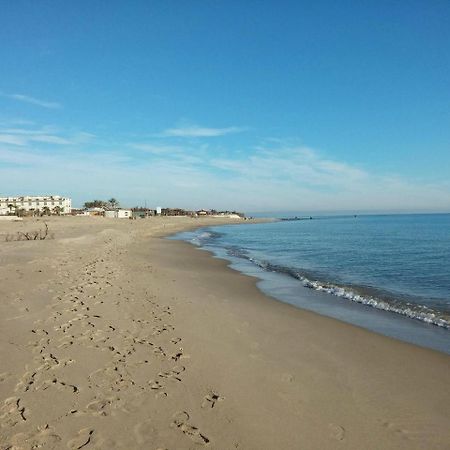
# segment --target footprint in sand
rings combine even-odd
[[[175,361],[179,361],[181,359],[189,359],[190,357],[190,356],[185,354],[183,350],[184,349],[180,347],[174,354],[170,355],[170,358]]]
[[[185,371],[185,367],[183,366],[175,366],[169,371],[162,371],[158,373],[158,377],[174,381],[180,382],[182,381],[180,375],[181,373]]]
[[[95,429],[85,428],[79,431],[77,437],[71,440],[67,443],[67,447],[72,450],[78,450],[83,448],[87,446],[92,443],[94,436]]]
[[[91,414],[101,416],[105,416],[109,415],[110,411],[109,410],[113,401],[114,400],[107,398],[109,399],[103,398],[105,399],[98,399],[91,402],[86,406],[87,412],[88,410]]]
[[[345,429],[341,426],[337,424],[331,423],[329,425],[330,432],[330,436],[334,439],[338,440],[339,441],[343,441],[345,438]]]
[[[21,399],[16,397],[10,397],[5,400],[3,404],[0,408],[0,423],[4,426],[13,427],[17,425],[18,423],[25,422],[27,419],[25,407],[23,407],[21,403]]]
[[[179,429],[195,443],[202,445],[206,445],[210,443],[210,439],[200,432],[198,428],[192,425],[188,422],[190,417],[188,413],[184,411],[174,413],[173,420],[170,427]]]
[[[17,392],[26,392],[30,390],[33,386],[35,382],[35,378],[37,375],[37,371],[33,371],[35,372],[27,372],[22,376],[21,380],[17,383],[15,388],[14,391]]]
[[[148,384],[151,390],[155,393],[155,397],[158,398],[164,398],[168,397],[168,393],[166,391],[166,385],[161,382],[157,380],[149,380]]]
[[[281,377],[281,381],[288,383],[290,383],[294,381],[295,379],[294,375],[293,375],[289,373],[284,373]]]
[[[54,432],[47,424],[43,428],[38,428],[36,432],[20,433],[13,435],[10,442],[10,446],[4,448],[19,449],[34,449],[59,450],[61,447],[61,437]]]
[[[5,381],[12,375],[8,372],[2,372],[4,373],[0,373],[0,383]]]
[[[111,388],[114,386],[119,384],[121,377],[117,370],[116,372],[113,367],[108,367],[99,369],[91,373],[88,378],[91,385],[90,387],[105,388]]]
[[[383,421],[381,424],[386,430],[405,440],[416,439],[421,438],[424,442],[439,431],[439,426],[433,422],[410,414],[403,417],[398,417],[391,420]]]
[[[202,405],[202,408],[214,408],[216,405],[216,403],[224,400],[224,397],[220,396],[216,391],[211,390],[204,398]]]

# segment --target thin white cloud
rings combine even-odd
[[[135,149],[148,153],[159,155],[175,154],[181,151],[181,148],[177,146],[162,145],[142,143],[129,143],[128,146]]]
[[[0,143],[15,145],[20,146],[25,146],[34,143],[39,143],[59,145],[70,145],[74,143],[68,139],[58,136],[54,135],[40,134],[41,133],[33,134],[5,134],[0,131]]]
[[[170,158],[171,164],[179,164],[185,168],[194,165],[203,165],[207,159],[207,155],[203,146],[183,146],[148,143],[129,143],[126,145],[130,148],[138,150],[148,155],[148,157],[152,159],[154,164],[157,159],[162,159],[168,161]]]
[[[0,134],[0,143],[14,145],[20,146],[24,146],[28,143],[28,139],[22,136],[15,135],[11,134]]]
[[[73,143],[69,140],[58,136],[50,135],[37,135],[30,138],[30,140],[34,142],[39,142],[52,144],[63,145],[69,145]]]
[[[187,126],[167,129],[163,131],[162,135],[168,137],[217,137],[240,132],[245,131],[245,128],[239,127],[213,128],[204,127],[193,125],[191,126]]]
[[[68,136],[61,136],[55,133],[63,134],[53,126],[47,126],[39,129],[15,128],[0,128],[0,143],[22,146],[30,145],[33,143],[38,143],[60,145],[67,145],[84,144],[91,141],[95,136],[89,133],[81,132]]]
[[[48,126],[37,128],[28,128],[20,127],[22,128],[12,127],[2,127],[0,124],[0,133],[8,133],[20,135],[28,135],[49,134],[53,134],[59,131],[56,127],[52,126]]]
[[[0,120],[0,126],[4,127],[23,126],[30,126],[35,125],[35,122],[26,119],[16,118],[17,119]],[[0,96],[4,96],[5,95],[0,92]]]
[[[241,177],[258,182],[263,181],[273,183],[278,183],[316,187],[338,187],[342,189],[346,186],[350,186],[367,178],[367,174],[363,170],[344,163],[330,160],[322,157],[312,149],[304,147],[296,147],[292,148],[270,149],[261,149],[257,152],[239,160],[223,158],[210,160],[211,166],[227,172],[232,177]]]
[[[98,137],[94,134],[86,132],[79,132],[74,135],[71,139],[72,143],[84,144],[90,142],[91,142]]]
[[[44,108],[51,109],[58,109],[62,107],[61,103],[37,99],[37,98],[26,95],[20,94],[4,94],[4,96],[19,101],[39,106]]]

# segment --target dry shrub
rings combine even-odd
[[[44,222],[44,229],[41,229],[28,232],[18,232],[15,234],[5,234],[5,242],[18,241],[44,240],[47,239],[54,239],[54,234],[49,232],[48,224]]]

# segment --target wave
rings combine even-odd
[[[361,292],[366,289],[355,286],[344,286],[315,279],[311,274],[307,274],[298,269],[274,264],[268,261],[258,259],[252,256],[244,249],[235,247],[228,247],[227,251],[230,256],[246,259],[266,271],[281,273],[292,277],[300,281],[304,287],[318,291],[324,292],[334,296],[381,310],[388,311],[443,328],[450,329],[450,316],[447,314],[424,305],[413,303],[388,296],[389,295],[372,295],[367,292]]]
[[[189,233],[189,242],[197,246],[202,246],[206,245],[212,240],[221,237],[223,234],[215,231],[209,230],[200,229],[193,233]]]

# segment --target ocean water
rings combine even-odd
[[[259,285],[262,290],[280,300],[374,330],[383,334],[450,353],[450,214],[378,215],[315,217],[311,220],[285,221],[246,225],[219,226],[181,234],[177,236],[229,260],[234,268],[260,279]]]

